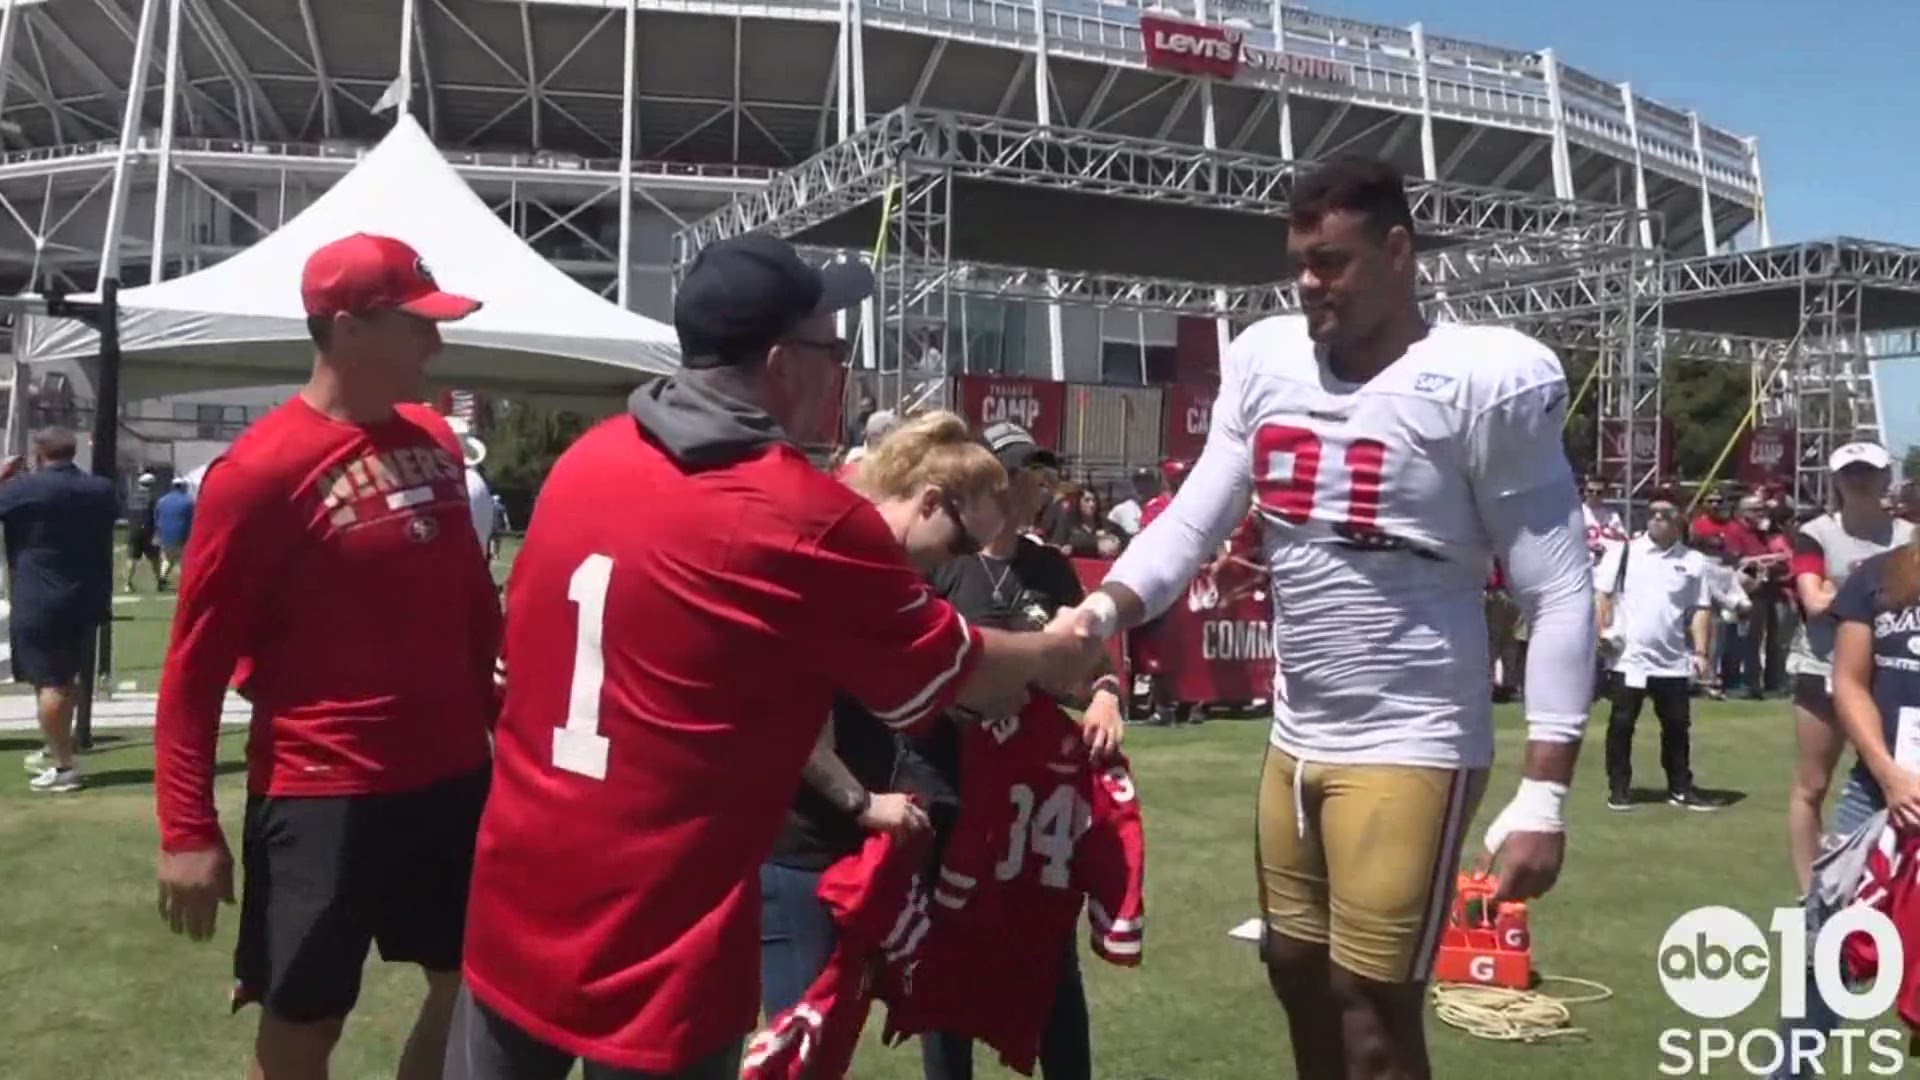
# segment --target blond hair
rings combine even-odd
[[[852,484],[872,501],[912,497],[928,485],[946,492],[964,505],[981,496],[1003,498],[1008,484],[1005,470],[991,452],[974,438],[965,420],[954,412],[936,411],[913,417],[884,437],[860,459]]]

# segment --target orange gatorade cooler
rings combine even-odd
[[[1495,908],[1493,879],[1464,873],[1459,877],[1448,924],[1443,933],[1435,968],[1435,978],[1440,982],[1488,985],[1524,990],[1531,984],[1531,935],[1524,903],[1507,901]]]

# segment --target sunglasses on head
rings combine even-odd
[[[961,509],[957,501],[949,491],[941,490],[940,495],[941,504],[956,530],[948,543],[949,552],[957,558],[977,553],[982,549],[982,545],[966,526]]]

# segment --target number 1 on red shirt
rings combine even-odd
[[[610,741],[599,733],[601,695],[604,681],[603,627],[606,601],[614,560],[596,553],[587,557],[569,578],[568,597],[578,608],[574,656],[565,726],[554,729],[553,764],[558,769],[601,781],[606,777]]]

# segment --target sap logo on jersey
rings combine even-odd
[[[1418,375],[1414,383],[1415,392],[1430,393],[1437,393],[1442,392],[1452,387],[1455,382],[1455,377],[1436,373],[1429,372]]]

